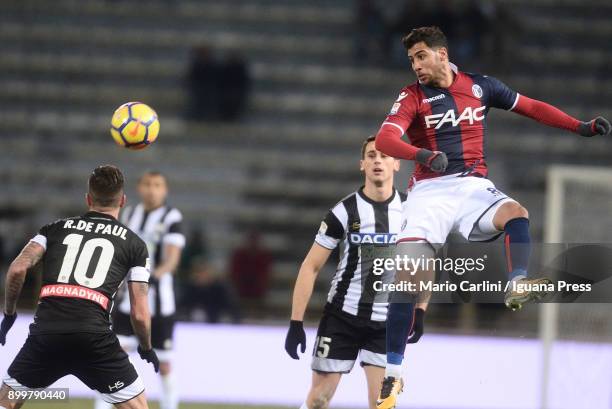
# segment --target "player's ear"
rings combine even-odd
[[[360,171],[364,172],[363,171],[365,170],[364,165],[364,160],[362,160],[364,159],[360,160]]]
[[[85,197],[87,206],[90,207],[92,207],[93,203],[93,201],[89,193],[86,193]]]
[[[439,47],[437,51],[442,61],[448,61],[448,51],[446,47]]]
[[[126,205],[127,201],[127,196],[124,194],[123,194],[120,200],[119,207],[122,208]]]
[[[400,162],[401,164],[400,160],[396,159],[394,161],[394,167],[393,167],[396,172],[400,170]]]

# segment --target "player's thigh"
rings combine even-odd
[[[493,219],[497,210],[506,203],[515,201],[499,190],[494,185],[490,180],[482,178],[468,177],[461,182],[466,192],[466,197],[461,208],[454,230],[460,233],[466,240],[473,241],[488,241],[493,240],[503,233],[494,226]]]
[[[347,373],[351,371],[358,356],[359,348],[359,340],[358,329],[353,322],[352,318],[345,316],[346,314],[325,312],[320,322],[313,350],[313,354],[311,367],[313,371],[324,373]]]
[[[151,325],[151,333],[152,345],[160,361],[164,365],[167,370],[169,370],[173,355],[174,333],[175,317],[173,316],[156,316],[152,318]]]
[[[127,401],[119,403],[115,403],[114,406],[119,409],[148,409],[148,405],[145,394],[144,392]]]
[[[430,180],[417,183],[407,194],[407,198],[403,205],[401,230],[397,237],[397,241],[414,240],[423,240],[435,245],[443,244],[452,229],[460,203],[450,189],[452,189],[451,180]]]
[[[82,334],[81,342],[84,348],[89,348],[89,352],[83,356],[78,365],[71,372],[91,389],[100,392],[104,401],[115,404],[129,401],[141,394],[145,389],[142,381],[116,337],[112,332],[102,334]]]
[[[386,365],[386,321],[368,321],[363,324],[363,327],[361,333],[359,358],[361,367],[371,366],[382,367],[383,369]]]
[[[404,302],[409,303],[427,302],[430,295],[425,284],[432,281],[435,281],[436,249],[432,244],[421,240],[414,241],[404,241],[396,244],[396,260],[400,260],[396,268],[396,275],[395,279],[396,283],[401,283],[403,291],[393,291],[389,296],[389,301],[396,303]]]
[[[69,373],[70,362],[74,359],[65,350],[61,340],[57,335],[29,335],[19,352],[7,370],[8,376],[3,383],[16,390],[23,390],[48,387],[56,381]]]

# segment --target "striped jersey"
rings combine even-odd
[[[174,245],[182,249],[186,242],[182,227],[182,214],[178,209],[165,205],[151,211],[146,211],[142,203],[132,207],[126,207],[121,216],[121,221],[140,237],[146,244],[151,262],[151,273],[156,269],[163,259],[164,245]],[[152,316],[170,316],[176,311],[173,274],[164,274],[159,281],[151,275],[149,294],[149,306]],[[119,306],[119,311],[126,314],[130,312],[129,297],[125,296]]]
[[[454,66],[455,77],[449,88],[439,88],[428,86],[417,82],[403,89],[396,100],[382,126],[394,126],[407,135],[412,145],[434,151],[441,151],[446,154],[449,162],[445,173],[441,174],[432,171],[427,167],[417,163],[413,177],[417,180],[430,178],[448,174],[463,173],[486,177],[488,172],[487,168],[484,141],[486,130],[486,117],[491,107],[507,110],[513,110],[518,100],[519,94],[494,77],[458,71]]]
[[[351,193],[334,206],[326,215],[315,238],[315,242],[324,247],[331,250],[339,246],[339,262],[331,284],[327,299],[328,307],[374,321],[386,321],[388,303],[384,294],[375,296],[363,288],[371,289],[374,281],[381,279],[372,273],[372,261],[363,259],[361,254],[366,254],[363,247],[380,246],[389,246],[395,243],[397,233],[401,231],[402,215],[402,205],[407,196],[394,189],[391,197],[383,202],[377,202],[367,197],[361,187],[358,191]]]

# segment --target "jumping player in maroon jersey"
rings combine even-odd
[[[487,165],[483,146],[486,129],[486,117],[490,108],[498,108],[515,112],[549,126],[570,131],[586,137],[611,135],[610,122],[601,116],[585,123],[548,104],[519,94],[494,77],[461,72],[449,60],[447,41],[443,32],[437,27],[423,27],[413,30],[402,40],[418,81],[402,90],[377,134],[375,148],[393,157],[417,162],[404,207],[404,227],[397,240],[396,252],[411,257],[433,257],[435,250],[445,242],[449,233],[458,232],[469,241],[489,241],[505,233],[505,247],[509,279],[524,284],[541,284],[551,282],[543,278],[527,279],[527,267],[530,250],[528,212],[524,207],[495,188],[492,182],[487,179]],[[387,322],[387,364],[385,377],[377,404],[378,409],[393,408],[402,386],[401,365],[407,339],[410,333],[413,320],[414,308],[412,303],[390,303]],[[536,291],[512,291],[512,285],[505,298],[506,305],[513,310],[519,309],[524,303],[536,300],[544,294]],[[398,270],[396,280],[406,280],[407,272]],[[411,143],[404,142],[400,139],[405,132]]]

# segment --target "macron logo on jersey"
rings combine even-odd
[[[364,244],[377,244],[381,245],[392,244],[396,242],[397,235],[390,233],[349,233],[349,240],[351,244],[361,245]]]
[[[427,129],[435,126],[435,129],[439,129],[443,124],[449,123],[453,126],[458,126],[463,120],[468,121],[471,126],[476,121],[482,121],[486,118],[482,112],[486,109],[486,105],[478,108],[472,109],[472,107],[466,107],[464,111],[457,118],[454,109],[451,109],[442,114],[435,114],[424,116]]]
[[[435,101],[440,100],[445,98],[445,94],[440,94],[438,95],[430,98],[424,99],[421,101],[424,103],[430,103]]]

